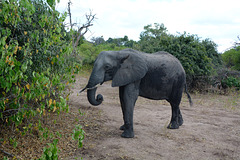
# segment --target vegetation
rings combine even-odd
[[[155,23],[154,25],[147,25],[144,27],[144,31],[140,33],[140,40],[138,41],[129,40],[128,36],[124,36],[123,38],[110,38],[105,41],[103,37],[96,37],[92,38],[92,43],[85,41],[83,45],[79,46],[78,48],[80,55],[83,55],[83,64],[88,64],[92,65],[95,59],[99,53],[103,50],[117,50],[125,48],[131,48],[148,53],[152,53],[160,51],[166,51],[172,54],[179,59],[183,66],[186,72],[188,85],[191,89],[196,89],[202,91],[207,87],[211,85],[220,85],[224,88],[229,87],[238,87],[237,83],[233,83],[236,85],[227,85],[232,83],[225,83],[233,80],[238,82],[239,74],[231,71],[225,67],[225,65],[233,70],[240,70],[240,49],[236,42],[236,46],[232,49],[220,55],[217,50],[217,46],[214,42],[209,39],[202,40],[196,35],[187,34],[186,32],[182,33],[173,34],[169,34],[166,27],[162,24]]]
[[[47,129],[42,127],[43,119],[52,112],[60,113],[61,111],[68,112],[68,107],[67,100],[69,94],[66,89],[69,84],[74,82],[75,75],[81,66],[77,58],[70,56],[72,49],[72,45],[65,40],[66,32],[64,29],[63,22],[66,18],[66,14],[61,14],[55,10],[55,0],[48,0],[47,3],[43,0],[12,0],[8,1],[3,1],[0,5],[0,93],[0,124],[11,126],[17,132],[23,136],[36,129],[40,132],[41,137],[46,139],[50,137],[56,136]],[[53,143],[49,144],[50,148],[44,150],[45,159],[56,159],[57,155],[57,139]],[[18,143],[13,135],[9,135],[9,140],[4,139],[3,143],[10,141],[16,147]],[[36,118],[40,120],[36,123],[32,122],[36,122]],[[3,134],[2,129],[0,134]]]
[[[208,39],[202,40],[196,35],[191,35],[186,33],[174,35],[167,32],[167,28],[162,24],[155,23],[154,26],[150,25],[145,26],[143,31],[140,35],[140,40],[137,42],[131,40],[130,41],[126,35],[122,38],[118,38],[114,39],[110,38],[106,41],[104,41],[103,37],[95,38],[93,40],[94,45],[91,46],[91,50],[94,50],[94,48],[103,48],[106,50],[115,50],[117,46],[124,48],[131,48],[142,51],[148,53],[152,53],[160,51],[166,51],[172,54],[178,58],[181,62],[186,72],[187,76],[187,80],[190,87],[193,89],[201,85],[196,85],[198,82],[204,80],[204,82],[209,81],[209,77],[217,73],[216,68],[222,67],[222,60],[220,54],[218,54],[215,43]],[[100,50],[95,54],[85,54],[88,52],[82,52],[83,56],[85,53],[84,61],[91,64],[94,60],[98,54]],[[85,46],[80,46],[79,49],[80,50]]]
[[[214,66],[222,64],[220,55],[217,52],[216,48],[216,44],[208,39],[202,40],[196,35],[190,35],[185,32],[182,34],[179,33],[176,35],[169,34],[166,27],[162,24],[154,24],[154,26],[150,25],[145,26],[143,31],[140,36],[139,46],[142,51],[146,52],[151,53],[163,50],[168,52],[172,54],[179,59],[183,66],[185,70],[187,75],[187,79],[190,87],[195,88],[194,83],[202,77],[210,76],[214,71]]]
[[[227,77],[222,80],[222,84],[227,87],[231,87],[229,88],[233,87],[238,88],[236,89],[240,90],[240,77],[236,78],[237,77],[229,76],[231,77]]]
[[[122,46],[118,46],[115,44],[108,43],[104,43],[97,45],[94,42],[94,44],[87,41],[84,41],[81,45],[77,50],[78,54],[82,56],[82,61],[83,65],[93,65],[94,62],[96,58],[101,51],[116,50],[120,50],[125,48],[127,47]]]
[[[222,54],[222,58],[226,66],[231,69],[240,71],[240,46],[237,46],[227,51]]]
[[[53,132],[45,125],[47,117],[53,114],[58,114],[69,111],[67,102],[69,94],[69,85],[75,81],[75,74],[79,73],[80,69],[88,66],[92,66],[97,56],[101,51],[110,50],[121,50],[125,48],[131,48],[151,54],[163,50],[169,52],[178,58],[181,62],[187,73],[187,79],[190,87],[196,87],[199,81],[210,82],[210,78],[221,72],[225,72],[223,62],[230,69],[240,71],[240,49],[238,45],[232,49],[223,53],[221,57],[216,50],[216,44],[212,41],[208,39],[202,40],[196,35],[192,35],[185,32],[183,34],[179,33],[175,35],[168,33],[167,28],[162,24],[148,25],[144,27],[144,31],[140,33],[140,41],[129,40],[128,35],[121,38],[110,38],[105,41],[103,37],[96,37],[92,38],[91,42],[85,40],[81,31],[91,26],[95,16],[91,14],[87,17],[89,23],[80,27],[78,31],[74,30],[66,31],[63,23],[67,15],[66,13],[62,14],[55,10],[55,0],[10,0],[0,2],[0,124],[2,128],[7,127],[11,128],[13,132],[23,136],[30,134],[37,130],[40,140],[47,139],[51,139],[47,147],[43,148],[43,153],[40,159],[57,159],[59,151],[58,145],[61,134],[57,132]],[[227,76],[223,75],[220,79],[221,84],[230,87],[235,87],[240,89],[240,81],[239,76]],[[70,134],[77,142],[76,146],[81,147],[84,137],[84,132],[81,125],[77,124]],[[15,149],[19,143],[14,135],[8,135],[8,139],[0,139],[0,146],[8,141]],[[0,150],[6,155],[11,157],[12,155]],[[0,135],[3,135],[2,129]]]
[[[222,80],[222,84],[227,87],[234,87],[238,89],[239,91],[240,87],[240,53],[240,43],[238,43],[236,42],[234,47],[231,49],[226,51],[222,54],[222,58],[224,62],[224,63],[228,69],[228,73],[226,75]],[[240,39],[238,36],[239,40],[240,40]]]

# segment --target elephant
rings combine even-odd
[[[166,100],[170,103],[172,112],[171,120],[167,128],[172,129],[178,129],[183,123],[182,115],[179,107],[184,89],[189,101],[190,105],[192,105],[192,100],[187,90],[185,70],[178,59],[169,53],[164,51],[156,52],[158,53],[149,54],[131,49],[126,49],[119,51],[102,51],[95,60],[91,75],[87,84],[80,92],[82,92],[87,89],[87,96],[89,103],[95,106],[100,105],[103,100],[103,96],[100,94],[96,95],[97,86],[102,84],[107,81],[112,80],[111,87],[119,87],[119,95],[121,107],[123,115],[124,124],[120,128],[124,132],[120,135],[125,138],[134,138],[133,121],[133,114],[135,103],[138,97],[139,96],[154,100]]]

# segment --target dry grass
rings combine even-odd
[[[212,93],[203,94],[199,93],[196,93],[192,94],[192,98],[194,99],[194,104],[196,105],[200,105],[212,107],[216,107],[224,109],[235,112],[240,112],[240,95],[238,92],[234,91],[227,91],[229,92],[225,95],[221,95]],[[187,98],[183,98],[185,99]],[[186,100],[182,100],[184,101]]]
[[[8,156],[6,152],[10,154],[9,159],[11,156],[20,159],[35,159],[40,158],[43,152],[43,148],[48,146],[47,143],[52,143],[53,139],[58,138],[59,140],[58,145],[57,145],[60,151],[58,154],[60,159],[64,159],[67,157],[74,156],[78,150],[78,152],[83,150],[86,148],[78,149],[76,141],[72,140],[72,136],[71,134],[76,125],[78,124],[82,125],[85,132],[86,132],[85,137],[85,141],[89,141],[93,140],[96,135],[89,131],[95,130],[96,131],[100,130],[101,126],[97,119],[101,119],[101,112],[98,110],[90,108],[81,108],[81,115],[76,108],[71,108],[70,104],[70,113],[62,113],[58,115],[54,113],[49,113],[47,116],[46,114],[44,120],[42,123],[43,128],[48,127],[49,129],[49,138],[47,139],[41,138],[42,133],[34,128],[31,133],[29,132],[25,135],[21,135],[21,130],[19,131],[13,130],[13,128],[9,126],[1,126],[1,132],[0,136],[1,144],[0,149],[6,153],[0,152],[0,159],[3,159],[4,156]],[[17,147],[13,147],[13,144],[9,141],[9,137],[16,140],[17,144],[18,142]],[[31,122],[35,124],[39,121],[36,119]],[[61,136],[57,136],[57,132],[61,134]]]

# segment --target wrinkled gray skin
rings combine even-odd
[[[133,124],[133,112],[136,100],[140,96],[155,100],[161,100],[166,99],[171,104],[172,112],[172,117],[168,128],[172,129],[176,129],[183,124],[183,119],[180,111],[179,106],[184,88],[188,96],[190,104],[192,104],[191,98],[186,89],[186,77],[185,72],[180,62],[172,55],[166,52],[159,52],[152,54],[148,54],[130,49],[127,49],[119,51],[105,51],[100,53],[96,60],[90,77],[87,85],[81,92],[88,88],[87,93],[88,101],[93,105],[98,105],[102,103],[103,97],[99,94],[96,98],[96,85],[101,84],[106,81],[112,80],[112,87],[119,87],[119,96],[123,115],[124,125],[119,128],[124,131],[121,136],[125,138],[130,138],[134,137]]]

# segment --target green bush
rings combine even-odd
[[[121,50],[127,48],[124,46],[119,46],[121,47],[114,45],[116,44],[109,43],[105,43],[97,45],[95,45],[87,41],[84,41],[77,49],[78,54],[82,56],[82,64],[85,65],[93,65],[94,62],[100,52],[105,51],[112,51]]]
[[[236,47],[227,51],[222,54],[222,58],[225,64],[228,68],[232,68],[231,69],[240,71],[240,46],[239,46],[237,47]]]
[[[72,138],[73,140],[77,140],[78,142],[78,146],[80,149],[83,145],[84,135],[85,134],[84,130],[83,130],[81,125],[76,125],[74,131],[73,129]]]
[[[65,93],[67,84],[74,82],[75,75],[79,70],[81,65],[77,62],[75,58],[71,57],[72,47],[71,43],[67,42],[65,37],[66,33],[62,24],[66,18],[66,14],[61,14],[55,10],[55,0],[24,0],[10,0],[0,2],[0,125],[11,125],[17,129],[21,124],[22,133],[30,131],[32,127],[37,127],[41,131],[42,127],[31,123],[31,119],[34,117],[41,119],[48,114],[45,112],[55,112],[59,113],[62,111],[68,112],[68,108],[67,101],[68,93]],[[46,130],[44,138],[48,138],[48,133]],[[46,156],[50,151],[46,149],[44,152]],[[55,149],[50,146],[50,150],[54,149],[55,154]]]
[[[239,91],[240,87],[240,78],[238,78],[230,76],[231,77],[228,77],[222,80],[221,84],[224,86],[226,86],[230,88],[234,87],[238,89]]]
[[[218,54],[215,43],[208,39],[202,40],[196,35],[191,35],[186,33],[174,35],[168,33],[166,28],[163,24],[159,24],[155,23],[154,26],[150,25],[145,26],[143,31],[140,36],[140,41],[138,42],[139,46],[136,49],[149,53],[152,53],[160,51],[166,51],[172,54],[179,59],[183,66],[186,72],[189,85],[193,88],[196,80],[199,80],[199,77],[204,77],[212,75],[215,71],[213,70],[222,64],[221,56]]]
[[[47,148],[46,146],[44,149],[43,154],[39,160],[58,160],[58,152],[59,150],[57,146],[58,140],[59,139],[56,139],[52,142],[54,143],[49,143],[48,145],[49,147]]]
[[[104,41],[103,37],[93,38],[94,44],[85,41],[78,49],[79,54],[82,55],[83,63],[84,65],[88,64],[92,65],[100,52],[106,50],[120,50],[125,48],[130,47],[134,49],[148,53],[152,53],[160,51],[166,51],[172,54],[179,59],[183,66],[186,72],[187,76],[187,82],[190,89],[198,88],[196,87],[206,85],[210,82],[211,77],[216,75],[218,68],[223,68],[223,63],[221,55],[217,51],[217,45],[212,41],[208,39],[201,40],[197,35],[192,35],[185,32],[183,34],[179,33],[175,34],[169,34],[166,27],[162,24],[155,23],[154,26],[150,25],[145,26],[143,31],[140,35],[140,40],[137,42],[131,40],[130,41],[126,35],[124,38],[110,38],[106,41]]]
[[[0,119],[3,121],[16,123],[17,125],[21,123],[24,117],[35,116],[37,113],[36,109],[38,108],[41,112],[45,109],[58,110],[65,110],[67,103],[63,104],[60,96],[65,87],[64,80],[66,83],[73,82],[73,75],[77,68],[74,68],[79,65],[69,60],[68,56],[71,51],[70,46],[63,39],[62,23],[64,20],[66,15],[61,15],[55,10],[50,8],[47,4],[40,0],[36,1],[30,1],[22,0],[18,1],[13,0],[9,2],[5,1],[1,4],[0,15],[1,30],[0,49],[1,58],[0,63],[1,68],[0,73]]]

